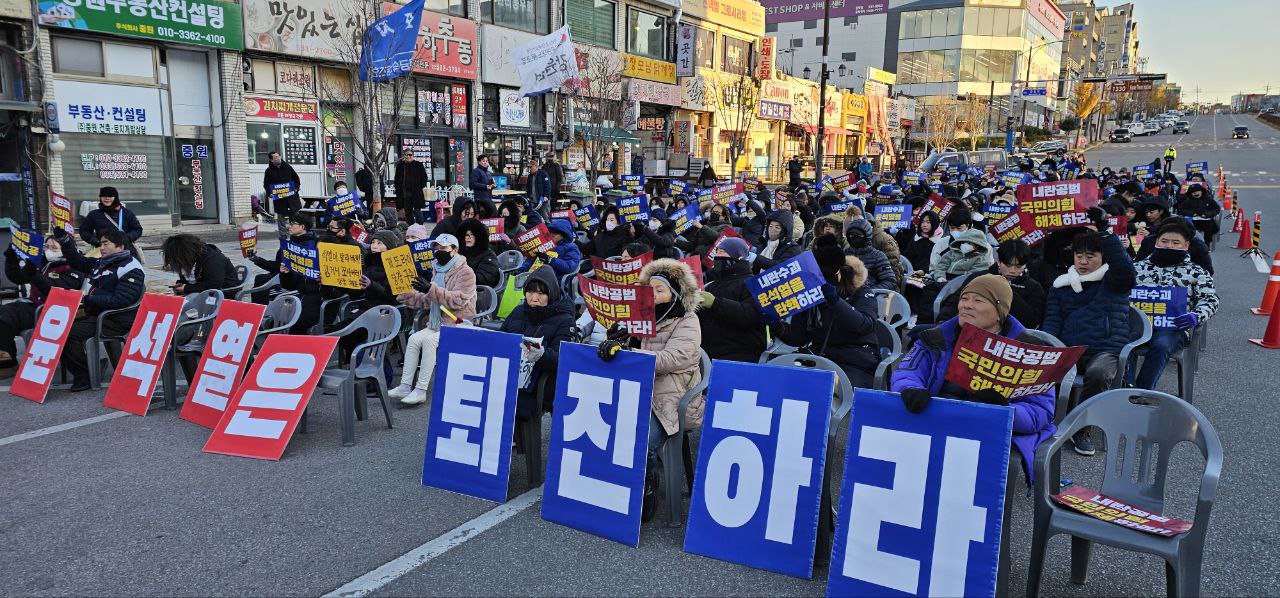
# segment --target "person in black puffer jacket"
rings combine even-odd
[[[488,228],[477,219],[468,219],[461,222],[458,228],[458,237],[462,246],[459,250],[462,255],[475,273],[477,285],[496,288],[501,277],[501,272],[496,255],[490,246]]]
[[[962,288],[980,276],[986,274],[1000,274],[1008,281],[1013,293],[1009,313],[1028,328],[1038,328],[1043,321],[1046,295],[1043,287],[1027,273],[1027,266],[1031,260],[1031,251],[1026,242],[1019,239],[1011,239],[999,244],[997,252],[997,262],[984,272],[975,272],[968,275]],[[953,293],[943,300],[939,313],[935,318],[940,322],[948,320],[958,315],[958,304],[961,293]]]
[[[381,305],[397,306],[398,302],[393,292],[380,254],[403,245],[404,241],[397,231],[381,230],[370,234],[370,250],[363,263],[363,270],[360,282],[363,288],[359,290],[346,290],[353,300],[344,307],[340,322],[336,325],[335,329],[340,329],[348,325],[368,310]],[[344,356],[349,356],[354,348],[368,338],[362,330],[340,337],[339,346]]]
[[[726,215],[724,205],[713,205],[702,220],[694,222],[693,227],[685,231],[683,240],[677,240],[677,246],[688,255],[704,256],[710,248],[724,231],[732,225]],[[750,242],[757,242],[753,238]]]
[[[752,278],[751,265],[746,259],[748,251],[746,242],[735,237],[725,240],[713,258],[714,266],[707,274],[708,281],[698,298],[700,307],[697,313],[702,332],[702,347],[710,358],[751,363],[755,363],[766,348],[765,330],[758,305],[746,282]]]
[[[600,210],[600,221],[585,251],[588,256],[595,256],[604,258],[621,256],[623,248],[635,240],[632,234],[632,228],[621,223],[617,207],[610,204]],[[590,259],[582,261],[589,263]]]
[[[867,286],[872,289],[896,290],[899,282],[886,255],[881,251],[873,247],[871,241],[874,230],[871,224],[864,218],[855,218],[848,221],[845,234],[848,247],[844,253],[858,258],[868,271]]]
[[[766,224],[765,219],[767,212],[765,208],[766,204],[753,200],[746,200],[742,214],[732,218],[732,224],[740,233],[743,238],[751,242],[763,237]]]
[[[285,291],[296,291],[301,302],[301,312],[298,322],[289,330],[294,334],[308,334],[311,327],[319,321],[322,298],[322,290],[319,280],[310,279],[303,275],[286,270],[282,249],[278,249],[273,260],[264,259],[250,252],[248,256],[253,263],[267,272],[255,279],[255,286],[259,286],[272,276],[279,275],[281,288]],[[286,223],[289,240],[303,245],[318,243],[317,236],[311,231],[315,221],[305,214],[295,214],[287,219]],[[265,294],[254,294],[253,302],[264,304],[268,303],[271,297]]]
[[[543,392],[549,402],[554,395],[555,373],[558,361],[560,343],[566,341],[577,341],[573,314],[573,302],[562,294],[551,268],[539,268],[530,273],[523,290],[525,300],[514,308],[510,315],[502,322],[501,331],[520,335],[531,338],[541,338],[544,351],[536,363],[529,389],[520,389],[517,398],[517,418],[526,419],[534,415],[535,391],[534,385],[542,374],[549,374],[543,378],[550,392]],[[550,410],[550,403],[542,405],[544,410]]]
[[[457,236],[459,226],[463,220],[471,218],[479,218],[476,200],[462,195],[454,201],[450,215],[436,225],[432,232],[433,237],[445,234],[450,234]]]
[[[942,236],[936,233],[941,223],[938,213],[928,210],[921,213],[913,229],[903,229],[897,234],[896,239],[902,253],[908,260],[915,271],[929,271],[930,260],[936,241]]]
[[[216,245],[204,243],[199,237],[191,234],[183,233],[171,236],[164,241],[161,248],[163,259],[162,269],[178,275],[178,281],[173,287],[175,295],[186,295],[213,289],[228,289],[239,285],[238,276],[232,263]]]

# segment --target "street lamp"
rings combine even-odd
[[[1006,151],[1012,151],[1014,138],[1012,107],[1013,100],[1016,96],[1017,82],[1017,66],[1015,61],[1010,90],[1010,98],[1009,115],[1007,119],[1006,144]],[[1036,50],[1055,44],[1065,42],[1067,38],[1047,42],[1033,46],[1024,52],[1019,52],[1018,56],[1026,55],[1026,75],[1023,80],[1024,90],[1029,83],[1031,64]],[[1027,105],[1027,101],[1024,95],[1022,102],[1022,110],[1021,123],[1025,128],[1025,117]]]

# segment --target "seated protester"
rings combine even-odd
[[[935,282],[946,282],[957,277],[963,277],[975,272],[985,272],[995,262],[986,232],[970,227],[962,231],[954,232],[943,240],[950,240],[949,246],[938,253],[939,258],[933,265],[930,276]]]
[[[877,303],[867,284],[867,270],[858,259],[841,251],[834,235],[825,235],[812,252],[826,281],[822,288],[825,301],[790,318],[790,322],[771,323],[770,328],[778,339],[786,344],[807,349],[812,354],[825,357],[841,367],[853,386],[871,389],[879,359],[879,348],[876,331]]]
[[[560,342],[577,340],[573,315],[573,302],[561,292],[558,281],[550,268],[539,268],[530,273],[523,289],[524,302],[517,305],[502,323],[501,331],[520,335],[534,339],[541,338],[544,352],[537,360],[529,388],[518,390],[517,417],[526,419],[540,415],[533,413],[536,389],[533,385],[542,373],[551,374],[549,382],[552,392],[545,393],[548,403],[544,408],[550,409],[549,402],[554,395],[555,373],[558,362]]]
[[[866,284],[869,289],[877,289],[894,290],[898,288],[899,281],[886,255],[881,251],[873,246],[871,241],[874,231],[872,225],[864,218],[859,218],[850,219],[846,226],[845,236],[848,246],[844,253],[857,257],[867,270],[868,274]]]
[[[780,211],[789,213],[793,216],[790,237],[794,240],[799,240],[803,238],[805,231],[814,223],[814,218],[811,212],[801,206],[799,196],[783,196],[779,195],[774,202],[774,211]]]
[[[929,271],[930,257],[937,241],[941,238],[940,219],[937,213],[930,210],[921,213],[913,228],[900,230],[896,239],[902,255],[906,256],[915,271]]]
[[[1005,277],[985,273],[971,281],[960,292],[958,315],[922,332],[891,377],[890,390],[900,393],[906,409],[913,413],[921,413],[935,396],[1006,406],[1013,408],[1012,443],[1021,457],[1024,472],[1031,481],[1035,449],[1057,430],[1054,424],[1055,396],[1054,391],[1009,400],[993,389],[974,392],[944,379],[963,325],[971,325],[1004,337],[1030,344],[1043,344],[1026,333],[1025,326],[1009,313],[1013,293]]]
[[[659,478],[657,472],[656,453],[667,438],[680,432],[679,404],[683,395],[700,381],[700,360],[699,349],[702,343],[701,330],[695,310],[698,306],[698,290],[696,281],[688,265],[676,260],[662,259],[653,261],[642,269],[638,283],[654,288],[656,323],[654,337],[634,339],[619,323],[609,329],[606,341],[600,344],[598,354],[604,361],[611,361],[622,348],[634,348],[656,354],[655,373],[648,442],[648,461],[642,510],[642,521],[651,518],[655,510]],[[688,402],[684,423],[691,427],[700,426],[703,417],[704,397],[700,395]]]
[[[783,210],[776,210],[767,216],[766,236],[756,247],[758,251],[754,263],[754,271],[758,273],[771,268],[802,253],[802,249],[797,244],[791,235],[794,230],[793,223],[795,219],[793,213]]]
[[[19,357],[16,346],[16,337],[25,331],[33,329],[36,324],[36,313],[52,288],[79,290],[87,276],[86,272],[74,269],[64,258],[61,246],[55,236],[48,236],[44,243],[44,260],[39,268],[19,256],[11,243],[5,250],[4,271],[7,278],[16,285],[30,285],[26,298],[0,305],[0,379],[12,376],[16,371]]]
[[[964,285],[985,274],[1000,274],[1006,279],[1012,288],[1013,296],[1009,313],[1025,326],[1031,328],[1038,328],[1043,320],[1046,295],[1042,286],[1027,274],[1027,266],[1031,258],[1031,250],[1025,241],[1018,239],[1011,239],[1000,244],[997,250],[997,263],[987,270],[969,274]],[[958,312],[959,294],[953,294],[943,300],[937,319],[943,321],[953,318]]]
[[[1144,346],[1146,353],[1140,370],[1136,370],[1136,356],[1130,359],[1128,371],[1129,382],[1139,388],[1154,389],[1170,357],[1188,345],[1194,329],[1214,315],[1220,305],[1211,274],[1191,260],[1188,249],[1195,233],[1185,221],[1169,219],[1154,234],[1156,246],[1149,257],[1135,264],[1137,286],[1180,287],[1188,289],[1188,312],[1174,317],[1175,329],[1154,329],[1152,339]]]
[[[928,271],[932,273],[941,257],[942,252],[950,248],[954,235],[973,229],[973,219],[972,212],[963,206],[958,205],[951,210],[945,221],[946,227],[946,233],[937,240],[930,256]]]
[[[124,206],[115,187],[105,186],[100,189],[98,207],[83,218],[78,233],[83,241],[96,247],[103,232],[109,230],[118,230],[125,233],[128,249],[137,256],[138,252],[134,244],[142,237],[143,229],[134,212]]]
[[[818,238],[826,234],[832,235],[837,241],[837,246],[844,250],[846,246],[844,231],[845,222],[842,215],[833,213],[820,216],[815,220],[813,229],[814,237],[809,244],[808,248],[812,249],[816,244]]]
[[[428,239],[431,235],[423,224],[414,224],[409,226],[408,226],[404,234],[404,238],[406,243]],[[486,230],[486,239],[487,237],[487,228]]]
[[[1119,239],[1104,226],[1101,233],[1090,231],[1076,237],[1073,243],[1074,265],[1054,282],[1048,294],[1042,330],[1057,337],[1067,346],[1087,346],[1086,351],[1078,363],[1077,369],[1084,372],[1082,392],[1072,400],[1071,408],[1101,392],[1111,388],[1119,367],[1119,352],[1130,340],[1128,322],[1130,293],[1135,285],[1136,272]],[[1092,455],[1094,450],[1087,430],[1081,430],[1072,439],[1075,451],[1083,455]]]
[[[586,251],[587,255],[604,258],[615,257],[621,254],[623,248],[634,240],[631,227],[623,225],[618,213],[618,208],[610,203],[599,212],[600,221],[587,245]]]
[[[475,275],[477,285],[496,288],[501,278],[501,272],[496,253],[490,248],[488,228],[477,219],[468,219],[461,222],[458,228],[458,235],[461,241],[460,252]]]
[[[351,234],[351,229],[356,222],[352,219],[339,217],[339,218],[330,219],[326,226],[325,231],[317,235],[318,242],[332,243],[357,246],[361,247],[363,251],[368,250],[367,246],[357,241]]]
[[[748,253],[746,241],[730,237],[719,247],[713,257],[714,266],[706,273],[707,282],[699,295],[698,317],[703,341],[702,347],[710,358],[751,363],[755,363],[766,348],[765,330],[758,305],[746,282],[752,278],[751,262],[746,261]]]
[[[1179,215],[1194,218],[1193,225],[1196,230],[1200,231],[1204,240],[1212,240],[1219,230],[1219,226],[1216,220],[1217,215],[1221,212],[1221,208],[1216,200],[1210,195],[1206,186],[1199,184],[1192,184],[1177,206],[1176,210]]]
[[[477,297],[475,275],[464,258],[458,255],[459,241],[451,233],[435,236],[433,247],[435,265],[432,277],[420,276],[413,284],[415,290],[395,297],[401,303],[417,310],[426,310],[428,319],[425,327],[411,335],[406,344],[403,369],[400,384],[389,392],[389,396],[400,399],[401,404],[415,405],[424,403],[427,399],[426,391],[434,374],[441,327],[458,325],[469,320],[476,312]]]
[[[536,224],[526,224],[521,202],[514,199],[508,199],[499,203],[498,216],[503,219],[504,229],[504,233],[513,240],[519,235],[523,233]]]
[[[162,270],[178,274],[178,282],[172,286],[175,295],[186,295],[213,289],[223,290],[237,287],[239,283],[235,267],[216,245],[205,243],[193,234],[182,233],[168,237],[162,244],[161,251],[163,258]]]
[[[549,264],[558,278],[570,273],[578,272],[581,266],[582,258],[581,252],[577,244],[577,238],[573,230],[573,225],[570,221],[563,219],[553,219],[548,224],[548,229],[556,244],[554,251],[555,256],[548,255],[548,259],[545,263]]]
[[[397,231],[390,230],[379,230],[371,234],[370,243],[370,251],[363,261],[360,282],[361,290],[346,290],[353,300],[345,305],[340,320],[335,329],[342,329],[370,309],[382,305],[398,306],[399,304],[391,290],[386,271],[380,254],[405,244]],[[349,356],[355,347],[368,340],[363,330],[339,338],[339,346],[344,356]],[[389,362],[386,367],[388,377],[392,376]]]
[[[299,319],[289,331],[294,334],[307,334],[320,319],[320,310],[322,299],[322,289],[319,281],[308,278],[304,275],[289,271],[283,257],[283,247],[276,252],[275,260],[266,260],[250,252],[249,259],[260,268],[266,270],[268,274],[259,276],[255,281],[255,286],[259,286],[272,276],[279,275],[281,291],[296,291],[301,302],[301,311]],[[311,217],[300,213],[295,213],[286,220],[286,230],[291,241],[304,244],[318,241],[312,230],[313,223]],[[270,294],[255,294],[253,298],[254,303],[266,304],[271,299]]]
[[[732,225],[726,208],[722,205],[717,204],[711,206],[703,220],[695,221],[691,228],[683,234],[687,240],[683,241],[677,240],[677,245],[688,255],[704,256],[726,228]],[[755,244],[759,240],[747,240]]]
[[[337,181],[334,186],[334,196],[340,197],[351,193],[355,199],[356,207],[355,217],[362,220],[370,218],[368,206],[364,203],[367,198],[361,194],[358,190],[354,191],[349,190],[347,183],[344,181]]]
[[[460,225],[463,220],[480,218],[478,205],[475,199],[469,196],[459,196],[454,202],[449,216],[437,223],[432,231],[434,235],[440,235],[447,234],[456,236]]]
[[[399,218],[397,209],[393,207],[385,207],[372,215],[372,226],[371,230],[400,230],[403,223]]]
[[[632,225],[634,238],[653,247],[654,259],[669,258],[676,258],[677,254],[675,250],[676,236],[674,232],[675,224],[667,219],[667,212],[659,208],[651,208],[649,221],[644,225],[637,223]]]
[[[871,245],[885,255],[897,281],[900,285],[903,280],[905,273],[900,260],[901,254],[899,246],[893,236],[886,232],[877,220],[873,219],[865,220],[871,224],[873,231],[871,238]],[[846,221],[861,218],[865,218],[863,210],[855,205],[849,207],[845,214]]]
[[[1150,256],[1155,249],[1156,237],[1153,233],[1165,222],[1170,220],[1185,221],[1182,217],[1174,216],[1168,216],[1166,211],[1166,217],[1155,221],[1146,227],[1147,232],[1143,238],[1136,252],[1135,260],[1143,260]],[[1212,256],[1205,241],[1197,236],[1190,241],[1189,254],[1193,262],[1200,266],[1212,275],[1214,271]]]
[[[767,203],[763,203],[753,200],[747,200],[743,205],[743,211],[740,215],[731,217],[731,223],[744,239],[751,241],[764,237],[765,220]]]
[[[62,252],[70,267],[81,272],[89,272],[89,291],[81,300],[81,312],[71,326],[62,357],[62,363],[73,379],[70,391],[75,392],[88,390],[90,385],[89,366],[84,342],[96,335],[97,317],[103,311],[127,308],[139,302],[145,292],[145,274],[141,265],[127,248],[129,239],[124,232],[117,229],[104,229],[97,240],[102,256],[96,259],[83,257],[69,236],[60,239]],[[109,336],[124,336],[129,332],[136,314],[136,308],[124,312],[111,314],[103,320],[102,333]]]

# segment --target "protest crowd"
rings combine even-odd
[[[666,441],[711,423],[713,415],[704,360],[758,364],[797,353],[834,363],[836,382],[896,394],[905,413],[929,414],[943,398],[998,407],[1011,413],[1010,484],[1034,480],[1036,449],[1054,437],[1063,418],[1095,396],[1115,388],[1155,389],[1172,358],[1192,350],[1218,309],[1209,247],[1219,233],[1222,209],[1202,167],[1181,176],[1169,170],[1095,169],[1079,154],[1004,169],[953,168],[919,173],[906,164],[878,173],[865,168],[809,182],[794,172],[788,184],[772,185],[745,178],[718,181],[708,168],[696,182],[628,175],[588,194],[565,193],[559,164],[535,160],[522,193],[496,195],[485,155],[440,222],[424,201],[373,212],[362,192],[341,186],[329,202],[309,207],[297,197],[296,173],[274,153],[263,182],[281,238],[279,250],[266,256],[246,242],[240,257],[187,233],[172,235],[159,249],[161,267],[179,278],[169,291],[177,297],[209,296],[266,306],[258,330],[276,327],[272,335],[338,336],[329,364],[368,382],[351,390],[408,407],[438,402],[460,361],[444,349],[456,328],[519,336],[515,421],[516,451],[529,451],[529,423],[562,409],[557,373],[575,344],[592,345],[597,369],[652,356],[641,520],[651,519],[670,476],[664,477]],[[98,387],[102,363],[114,368],[126,343],[108,343],[105,359],[92,346],[100,338],[125,339],[138,322],[148,286],[137,245],[143,229],[113,188],[102,188],[99,207],[74,231],[58,228],[40,240],[35,257],[13,245],[5,251],[5,274],[28,289],[24,299],[0,306],[0,368],[14,376],[47,298],[59,289],[83,291],[59,361],[74,393]],[[174,333],[178,383],[195,389],[201,355],[217,337],[211,317]],[[1064,360],[1044,369],[1029,357],[1020,369],[983,368],[992,342]],[[425,184],[421,163],[400,163],[393,182],[410,198]],[[1070,446],[1081,456],[1095,455],[1097,439],[1084,427],[1070,437]],[[1136,351],[1135,306],[1152,314],[1146,339]],[[394,329],[378,330],[379,316],[395,313]],[[256,336],[247,355],[265,346]],[[297,313],[280,316],[285,303]]]

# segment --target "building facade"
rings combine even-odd
[[[1138,24],[1134,17],[1134,6],[1131,2],[1109,8],[1102,18],[1102,40],[1101,59],[1104,63],[1103,69],[1105,74],[1140,72],[1139,50],[1140,46]]]

